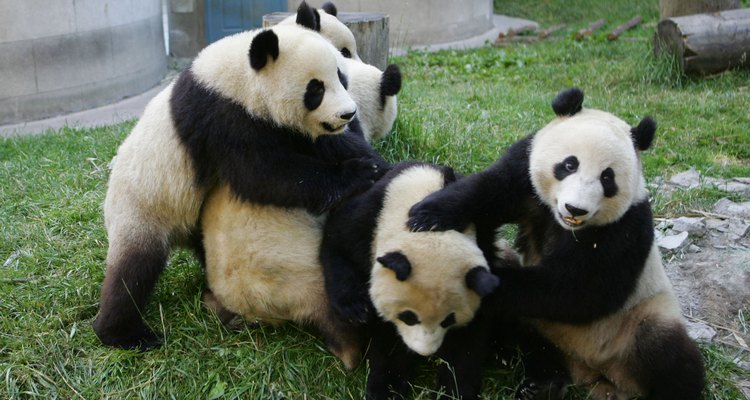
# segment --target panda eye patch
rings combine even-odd
[[[451,313],[440,323],[441,327],[446,328],[448,328],[456,323],[455,313]]]
[[[409,310],[401,312],[398,316],[398,319],[402,321],[404,323],[409,326],[411,326],[415,325],[419,323],[419,320],[417,316],[413,311],[407,311]]]
[[[304,97],[304,104],[306,108],[310,111],[314,110],[320,106],[323,100],[325,92],[325,87],[323,82],[316,79],[311,79],[308,83]]]
[[[352,55],[349,49],[345,47],[341,49],[341,51],[342,55],[346,58],[352,58]]]
[[[572,174],[576,172],[579,166],[579,162],[576,156],[568,156],[562,161],[556,164],[553,169],[553,173],[556,179],[560,181]]]
[[[615,181],[615,174],[613,168],[606,168],[601,174],[600,179],[603,189],[605,197],[612,197],[616,195],[618,191],[618,187]]]
[[[341,69],[337,69],[337,71],[338,77],[342,85],[345,89],[348,89],[348,82],[347,77],[339,70]]]

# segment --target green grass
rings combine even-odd
[[[133,124],[128,123],[95,129],[65,129],[34,138],[0,139],[0,398],[302,398],[361,399],[367,368],[347,373],[312,331],[290,325],[282,327],[252,326],[231,333],[200,306],[203,275],[194,259],[187,252],[176,252],[159,283],[145,318],[164,335],[165,346],[145,354],[102,347],[91,330],[103,274],[106,241],[101,212],[110,160]],[[559,90],[576,84],[586,92],[585,106],[609,110],[633,124],[650,114],[660,123],[654,147],[642,155],[648,180],[694,167],[706,175],[719,177],[750,176],[750,111],[747,107],[750,73],[736,70],[705,79],[680,76],[666,60],[654,60],[650,53],[651,37],[657,19],[656,1],[623,2],[571,1],[517,2],[495,1],[496,8],[506,14],[533,19],[545,26],[563,22],[569,25],[552,40],[534,44],[456,52],[412,53],[390,60],[401,65],[405,83],[399,98],[400,112],[393,134],[376,146],[389,160],[416,159],[446,163],[467,174],[487,167],[513,142],[551,120],[550,101]],[[708,364],[709,383],[705,399],[740,399],[734,376],[743,373],[731,362],[738,354],[717,345],[701,345]],[[726,193],[713,189],[700,189],[654,199],[657,215],[678,215],[690,209],[707,209]],[[490,368],[485,381],[485,396],[492,399],[511,395],[519,371]],[[605,32],[638,12],[645,22],[614,43],[604,39]],[[591,38],[576,43],[571,34],[602,16],[608,24]],[[415,398],[430,399],[431,368],[422,368],[416,381]]]

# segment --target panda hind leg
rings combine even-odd
[[[202,299],[204,307],[215,314],[216,316],[222,324],[229,329],[236,329],[241,323],[242,318],[237,314],[225,308],[221,302],[216,297],[211,290],[205,289],[202,295]]]
[[[166,265],[169,249],[166,240],[143,240],[136,242],[124,235],[110,234],[110,244],[107,257],[107,267],[101,291],[99,312],[93,324],[95,333],[104,344],[125,349],[138,349],[144,351],[161,345],[161,337],[146,325],[143,316],[147,302],[158,278]],[[143,234],[139,238],[144,239]]]
[[[353,370],[359,365],[363,358],[364,336],[363,330],[359,327],[345,322],[338,318],[329,306],[320,316],[314,316],[314,324],[322,334],[326,342],[329,351],[342,361],[347,370]]]
[[[635,346],[627,362],[628,370],[641,389],[645,399],[666,399],[695,400],[700,399],[705,383],[705,370],[703,358],[697,346],[688,335],[683,325],[675,321],[670,324],[658,323],[642,323],[637,330],[635,338]]]

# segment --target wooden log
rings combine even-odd
[[[582,29],[577,32],[575,36],[576,41],[577,40],[581,40],[585,37],[592,35],[593,31],[602,27],[605,23],[604,19],[600,19],[590,24],[589,28]]]
[[[641,16],[639,14],[630,20],[620,25],[610,32],[607,37],[610,41],[618,39],[621,34],[625,31],[633,28],[639,24],[642,20]]]
[[[682,70],[688,74],[711,74],[734,68],[747,68],[750,64],[750,8],[720,12],[713,14],[701,14],[664,19],[657,26],[657,32],[655,37],[654,50],[655,55],[669,54],[677,60]]]
[[[667,18],[679,16],[723,11],[733,9],[739,8],[739,0],[659,0],[660,17],[662,20]]]
[[[373,65],[382,70],[386,69],[389,46],[389,17],[386,13],[366,12],[340,12],[336,15],[353,33],[356,41],[358,53],[363,62]],[[263,27],[271,27],[294,13],[288,13],[277,12],[263,15]]]

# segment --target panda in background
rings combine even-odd
[[[487,330],[472,326],[481,323],[481,318],[475,318],[482,297],[491,292],[497,284],[497,278],[489,272],[486,260],[476,243],[473,230],[438,232],[410,232],[406,224],[410,207],[429,194],[451,184],[456,178],[450,168],[435,165],[405,162],[395,166],[367,191],[343,202],[331,212],[325,225],[320,254],[327,292],[333,308],[344,320],[365,325],[371,341],[367,354],[369,372],[366,393],[367,399],[383,399],[405,395],[409,388],[408,381],[418,354],[428,356],[436,353],[445,360],[438,370],[438,390],[445,394],[459,395],[466,399],[478,397],[482,359],[486,349],[476,345],[485,343]]]
[[[398,66],[394,64],[388,65],[384,71],[380,71],[377,67],[354,60],[344,59],[349,75],[349,85],[348,90],[358,106],[357,117],[361,124],[361,128],[367,141],[382,138],[389,134],[397,115],[397,95],[401,88],[401,74]]]
[[[655,133],[656,123],[647,116],[633,129],[611,113],[582,108],[583,92],[574,88],[559,93],[552,105],[557,117],[545,127],[511,146],[503,157],[487,170],[470,176],[430,196],[411,209],[409,225],[415,230],[463,230],[470,222],[494,228],[506,223],[519,223],[517,243],[523,264],[492,270],[500,278],[500,286],[484,303],[503,318],[518,318],[529,323],[545,338],[554,344],[564,357],[565,370],[574,384],[586,387],[594,399],[625,399],[637,396],[652,399],[699,399],[704,385],[703,359],[694,342],[688,337],[680,309],[662,265],[660,254],[654,242],[652,213],[637,151],[649,149]],[[539,376],[531,378],[518,394],[523,398],[545,398],[554,396],[560,376]],[[491,238],[483,238],[485,254],[494,254]],[[531,369],[550,371],[555,368]]]
[[[226,184],[208,194],[200,220],[204,245],[207,288],[203,297],[205,305],[217,314],[225,325],[238,315],[246,319],[274,323],[286,321],[314,325],[323,335],[331,352],[339,358],[349,370],[355,368],[362,359],[363,338],[359,328],[342,321],[333,311],[325,291],[322,268],[319,261],[319,250],[327,214],[314,214],[301,207],[285,207],[249,203],[237,197]],[[321,151],[318,156],[331,162],[345,162],[350,158],[369,159],[384,171],[390,166],[366,143],[355,117],[343,135],[346,140],[339,140],[340,136],[321,137],[317,140],[336,142],[322,147],[333,152]]]
[[[337,10],[334,4],[330,2],[326,2],[322,7],[323,13],[313,9],[316,21],[316,25],[313,29],[320,32],[321,35],[332,43],[340,52],[346,58],[362,62],[357,51],[357,47],[355,37],[349,28],[337,18]],[[280,25],[292,25],[296,24],[297,15],[292,15],[279,22]],[[308,7],[304,1],[305,7]]]
[[[335,140],[317,139],[341,134],[355,115],[356,105],[346,90],[346,78],[341,56],[331,44],[309,28],[315,27],[315,11],[303,5],[297,15],[298,24],[244,32],[220,40],[206,47],[186,70],[148,104],[141,119],[119,148],[109,181],[104,208],[109,247],[98,316],[94,322],[94,330],[103,343],[117,347],[146,349],[160,344],[158,336],[146,326],[142,318],[149,297],[174,245],[193,246],[201,257],[200,236],[197,223],[206,194],[219,183],[227,184],[236,196],[248,202],[289,207],[300,207],[317,214],[324,213],[349,193],[367,188],[380,174],[371,161],[355,159],[335,164],[319,158],[317,154],[335,150],[319,148],[332,145],[340,147]]]

